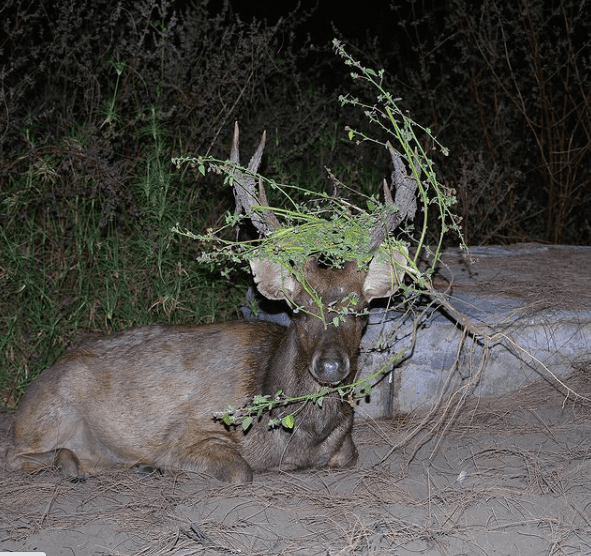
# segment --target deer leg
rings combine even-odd
[[[68,449],[60,449],[57,453],[54,464],[60,471],[63,476],[73,479],[78,478],[82,478],[80,473],[79,466],[80,462],[74,453]]]
[[[191,445],[183,447],[172,461],[167,462],[167,467],[176,468],[187,471],[193,471],[207,474],[221,481],[229,483],[252,483],[253,473],[251,467],[239,453],[235,445],[218,437],[202,439]]]
[[[358,457],[358,453],[352,439],[351,433],[349,432],[342,438],[341,445],[335,453],[334,453],[329,461],[328,466],[332,468],[345,468],[354,466],[356,464]]]
[[[54,450],[38,453],[23,453],[25,454],[16,453],[12,450],[9,450],[6,458],[8,469],[16,470],[20,470],[26,473],[33,473],[53,466],[56,459],[56,451]]]
[[[8,450],[7,461],[8,469],[19,469],[25,472],[32,473],[48,467],[57,467],[63,476],[72,479],[83,479],[86,474],[112,468],[117,466],[118,460],[98,441],[82,419],[75,419],[61,421],[58,426],[40,426],[42,434],[26,423],[15,426],[14,445]]]

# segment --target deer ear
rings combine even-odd
[[[250,263],[255,282],[260,293],[269,299],[274,300],[288,300],[293,299],[297,283],[292,273],[281,265],[277,263],[273,263],[268,259],[253,258]]]
[[[389,297],[395,293],[399,288],[404,276],[404,267],[406,264],[406,248],[404,252],[397,250],[391,252],[388,256],[388,260],[384,261],[380,261],[375,258],[370,263],[368,273],[363,286],[363,292],[365,297],[368,302],[373,299]]]

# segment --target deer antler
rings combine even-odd
[[[372,252],[379,248],[389,233],[398,227],[403,221],[414,217],[416,210],[416,195],[417,183],[413,176],[408,175],[404,164],[398,152],[392,147],[390,143],[386,143],[391,156],[394,168],[392,175],[392,185],[396,188],[395,199],[393,199],[385,179],[383,185],[385,201],[387,205],[395,205],[399,211],[387,211],[384,221],[379,224],[372,230],[369,250]]]
[[[254,206],[269,206],[263,186],[262,181],[259,179],[258,190],[258,197],[257,199],[256,184],[254,177],[244,172],[236,171],[234,175],[234,181],[233,186],[237,213],[244,212],[244,214],[249,215],[253,224],[259,232],[260,236],[268,236],[275,229],[280,228],[280,223],[271,211],[266,211],[262,214],[254,210]],[[266,132],[263,132],[261,140],[257,149],[251,159],[248,166],[248,171],[252,173],[256,173],[260,165],[266,141]],[[237,121],[235,127],[231,150],[230,161],[236,164],[240,165],[239,154],[239,129]]]

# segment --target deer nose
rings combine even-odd
[[[331,351],[320,354],[313,362],[312,369],[312,373],[319,382],[335,385],[339,383],[348,376],[350,368],[349,358],[344,354]]]

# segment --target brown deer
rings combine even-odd
[[[212,415],[227,406],[242,407],[256,394],[273,396],[279,390],[292,397],[353,381],[357,373],[356,358],[367,317],[359,316],[372,299],[390,296],[398,287],[404,271],[397,267],[405,261],[403,252],[395,253],[396,268],[373,259],[367,271],[350,261],[341,269],[327,267],[316,260],[307,260],[303,269],[307,290],[282,265],[266,260],[253,259],[251,266],[259,291],[268,298],[285,300],[293,307],[299,307],[288,327],[268,322],[238,321],[196,326],[144,327],[86,341],[37,377],[27,390],[16,414],[12,444],[7,453],[8,468],[30,472],[54,465],[67,477],[80,478],[103,470],[133,466],[203,472],[226,482],[251,482],[254,471],[351,466],[357,461],[357,451],[352,440],[353,408],[336,393],[327,396],[321,406],[309,402],[298,412],[293,430],[266,427],[265,418],[244,433],[241,428],[227,427]],[[253,207],[267,204],[262,186],[256,195],[254,179],[247,173],[237,172],[234,177],[237,208],[248,212],[261,234],[266,234],[279,224],[273,216],[262,217]],[[356,302],[339,326],[332,325],[332,313],[319,318],[321,309],[308,294],[310,286],[321,296],[323,309],[339,310],[354,292]],[[371,237],[372,250],[378,248],[390,228],[397,226],[405,215],[401,212],[389,211],[390,221],[374,230]],[[253,174],[258,170],[265,142],[265,134],[248,168]],[[239,163],[237,125],[232,145],[231,162]],[[394,203],[386,187],[387,202]]]

